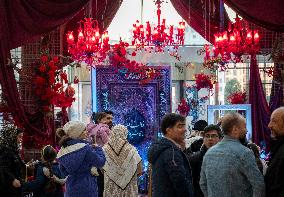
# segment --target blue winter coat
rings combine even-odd
[[[165,138],[163,138],[154,142],[151,146],[148,153],[148,159],[152,166],[152,197],[194,197],[193,190],[192,179],[190,166],[186,156],[181,149],[177,147],[174,143],[169,140]]]
[[[68,177],[66,183],[66,188],[65,197],[97,197],[97,178],[91,175],[91,168],[94,167],[100,168],[104,166],[105,162],[105,156],[102,148],[98,147],[93,147],[85,141],[79,140],[71,140],[67,142],[67,146],[61,148],[59,152],[57,157],[60,165],[60,169],[63,174]]]
[[[35,180],[25,183],[24,183],[23,187],[24,191],[32,191],[34,197],[63,197],[64,195],[63,190],[63,186],[58,183],[56,183],[56,188],[54,192],[50,192],[50,193],[45,191],[44,188],[48,182],[50,180],[44,175],[43,170],[44,165],[41,163],[39,163],[36,167],[36,171]],[[52,170],[53,174],[59,178],[64,178],[60,172],[58,163],[54,163],[52,166]]]
[[[243,145],[241,143],[238,139],[233,138],[227,135],[225,135],[222,141],[217,144],[209,149],[203,158],[202,166],[200,176],[200,187],[205,197],[228,197],[226,196],[235,197],[261,197],[265,196],[265,189],[264,180],[262,175],[258,168],[252,151]]]

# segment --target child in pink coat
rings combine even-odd
[[[108,125],[106,123],[105,125],[104,119],[107,115],[107,114],[103,112],[98,112],[100,113],[96,113],[92,118],[95,123],[91,122],[87,125],[87,129],[90,140],[95,144],[101,147],[107,143],[109,139],[111,132]]]
[[[102,147],[108,142],[111,132],[111,131],[108,125],[106,124],[104,119],[107,115],[107,114],[103,112],[99,112],[97,113],[93,113],[91,122],[87,125],[87,128],[89,139],[94,145]],[[91,174],[95,176],[99,176],[100,175],[97,169],[98,168],[92,167],[91,172]],[[94,121],[95,123],[92,122]]]

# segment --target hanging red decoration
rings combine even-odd
[[[227,97],[227,100],[232,104],[244,104],[246,101],[246,92],[241,92],[242,91],[238,92],[235,92],[231,94]]]
[[[170,55],[173,56],[179,60],[181,58],[178,54],[178,49],[179,45],[184,45],[185,23],[184,21],[179,22],[179,24],[175,32],[173,24],[167,27],[166,23],[166,19],[161,19],[161,4],[165,1],[159,0],[154,1],[157,6],[157,11],[158,25],[151,25],[148,20],[145,25],[141,24],[138,19],[134,25],[133,23],[133,36],[132,43],[136,48],[136,50],[140,50],[144,49],[151,53],[152,51],[157,52],[164,52],[166,46],[172,46],[172,49],[168,49]]]
[[[177,111],[178,111],[180,115],[185,116],[187,116],[190,111],[190,107],[186,101],[185,99],[182,99],[180,103],[178,105]]]
[[[75,76],[74,78],[74,82],[73,80],[74,84],[78,84],[79,83],[79,79],[78,76]]]
[[[237,16],[235,19],[235,23],[229,23],[229,29],[221,33],[214,34],[215,39],[214,44],[213,50],[214,56],[221,56],[224,61],[231,61],[231,60],[237,63],[242,61],[242,55],[247,54],[249,55],[257,53],[260,49],[259,41],[260,37],[258,31],[249,29],[248,24],[247,22],[241,19]]]
[[[58,57],[51,58],[48,54],[41,55],[41,62],[37,72],[33,80],[35,88],[35,93],[38,97],[41,104],[42,110],[45,114],[53,111],[52,106],[61,107],[70,107],[75,100],[74,96],[75,90],[71,91],[69,85],[64,93],[63,88],[68,84],[68,77],[66,72],[62,72],[62,67],[63,66],[59,65]]]
[[[198,91],[203,88],[206,88],[210,90],[213,88],[213,85],[215,82],[213,75],[207,75],[203,73],[199,73],[201,74],[195,74],[195,78],[196,86],[197,91]]]
[[[160,74],[154,69],[149,68],[146,64],[139,63],[134,60],[130,61],[127,57],[127,55],[129,55],[127,51],[127,46],[128,48],[129,44],[120,40],[120,42],[119,43],[114,45],[109,59],[110,59],[111,64],[119,71],[117,72],[124,74],[127,78],[131,78],[132,75],[135,79],[140,79],[141,84],[142,83],[146,83],[158,77]],[[136,56],[136,53],[131,53],[132,56]]]
[[[275,68],[271,67],[267,69],[264,68],[263,71],[265,73],[269,76],[267,77],[272,77],[274,74],[274,69]]]
[[[106,59],[107,54],[110,49],[109,39],[107,31],[103,32],[101,36],[100,31],[98,25],[98,21],[92,18],[86,18],[80,22],[80,26],[78,30],[77,39],[75,40],[74,36],[72,31],[67,33],[68,52],[71,54],[73,60],[79,62],[85,62],[90,66],[100,64]]]

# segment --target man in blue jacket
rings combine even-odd
[[[261,197],[265,196],[265,190],[264,179],[258,168],[252,151],[241,144],[240,139],[245,138],[247,132],[245,119],[239,113],[228,113],[223,117],[221,125],[224,136],[223,140],[208,150],[203,159],[200,177],[200,187],[205,197],[252,197],[254,196]]]
[[[155,141],[151,146],[148,153],[148,159],[152,166],[152,197],[194,197],[193,191],[191,171],[189,163],[186,156],[183,152],[185,141],[184,143],[186,129],[185,126],[185,118],[177,114],[172,113],[164,116],[161,125],[161,130],[164,136],[164,137],[159,140]]]

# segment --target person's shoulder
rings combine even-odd
[[[280,145],[276,153],[276,157],[283,158],[284,158],[284,143]]]
[[[279,151],[284,152],[284,143],[279,146]]]

